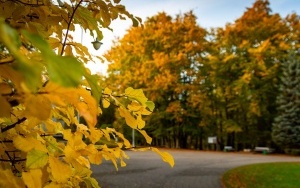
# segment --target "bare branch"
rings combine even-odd
[[[36,4],[31,3],[27,3],[20,0],[7,0],[9,1],[16,2],[24,5],[33,7],[44,6],[44,3],[39,3],[39,1],[37,0]]]
[[[13,128],[17,125],[25,121],[26,120],[28,119],[25,117],[24,117],[20,119],[16,122],[6,127],[2,128],[1,129],[1,133],[5,132]]]
[[[66,45],[68,35],[72,21],[78,8],[83,1],[84,0],[80,0],[79,2],[75,7],[73,11],[69,21],[68,24],[64,40],[62,48],[60,55],[63,55]]]

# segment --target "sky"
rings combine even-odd
[[[185,13],[191,10],[197,17],[197,21],[200,26],[205,28],[220,27],[224,27],[228,23],[232,23],[237,19],[243,15],[247,7],[251,7],[256,0],[121,0],[120,4],[125,5],[127,10],[134,15],[139,17],[145,20],[149,17],[153,16],[160,12],[164,11],[169,15],[174,16],[178,14]],[[100,42],[104,43],[99,50],[95,51],[90,44],[90,40],[86,40],[88,34],[83,33],[83,38],[82,43],[88,46],[92,55],[101,55],[110,49],[113,40],[117,37],[123,38],[122,37],[131,26],[132,24],[131,20],[123,21],[118,20],[111,23],[111,27],[113,32],[106,30],[103,31],[104,39]],[[294,12],[300,14],[300,0],[269,0],[271,9],[273,13],[278,13],[283,17]],[[107,63],[104,64],[100,63],[89,63],[92,73],[98,73],[105,74],[107,67]]]

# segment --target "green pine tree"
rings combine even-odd
[[[282,63],[282,73],[279,86],[279,93],[277,97],[277,108],[278,114],[274,121],[273,126],[272,134],[273,140],[276,144],[288,153],[300,154],[300,92],[300,62],[299,57],[294,54],[290,54],[287,60]]]

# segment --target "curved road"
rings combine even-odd
[[[269,155],[246,153],[222,152],[192,151],[194,150],[160,150],[163,151],[167,151],[172,154],[175,160],[175,165],[172,169],[168,164],[162,161],[160,157],[155,153],[150,151],[142,152],[126,151],[130,158],[129,160],[126,160],[127,166],[125,167],[119,167],[119,171],[116,171],[112,163],[105,160],[100,166],[93,166],[93,176],[99,181],[101,188],[202,188],[221,188],[221,177],[223,173],[229,169],[239,166],[256,163],[275,162],[287,161],[300,162],[300,157],[296,157],[280,155]]]

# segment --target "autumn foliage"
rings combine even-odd
[[[272,13],[268,0],[255,0],[252,7],[246,8],[244,13],[232,23],[228,23],[223,27],[206,29],[198,25],[196,17],[192,11],[177,15],[173,17],[163,12],[157,14],[145,20],[144,28],[130,28],[124,37],[116,41],[115,45],[104,55],[110,62],[107,81],[113,84],[115,88],[137,87],[143,89],[148,97],[156,104],[155,112],[149,118],[147,129],[150,136],[153,136],[155,145],[180,148],[213,149],[208,142],[208,137],[216,136],[218,141],[217,149],[221,150],[227,145],[233,147],[237,150],[252,149],[257,146],[266,146],[279,148],[272,141],[271,134],[273,119],[280,113],[276,109],[276,99],[282,64],[286,61],[289,51],[294,51],[299,57],[299,40],[300,18],[296,13],[292,13],[283,18],[277,13]]]
[[[123,19],[128,18],[132,20],[134,26],[140,25],[140,19],[130,14],[118,0],[110,1],[91,1],[73,0],[69,2],[35,1],[5,1],[0,1],[0,107],[0,187],[49,187],[99,187],[97,181],[92,177],[91,164],[101,164],[102,160],[111,160],[115,167],[126,165],[124,159],[128,157],[122,148],[132,148],[129,142],[120,132],[112,128],[97,129],[97,117],[102,114],[102,110],[113,104],[128,126],[139,131],[145,138],[147,143],[151,145],[151,139],[143,129],[145,125],[143,117],[151,114],[154,108],[154,103],[148,100],[141,89],[135,89],[130,87],[118,92],[106,88],[102,88],[96,75],[91,74],[84,64],[95,59],[90,54],[88,48],[74,41],[71,32],[75,30],[75,25],[79,25],[100,41],[103,37],[101,29],[108,28],[111,22],[118,18]],[[174,162],[172,156],[155,148],[149,148],[162,156],[163,160],[173,166]],[[99,141],[104,140],[114,142],[113,137],[119,137],[116,147],[111,148],[104,144],[99,144]],[[84,119],[84,124],[79,120]]]

